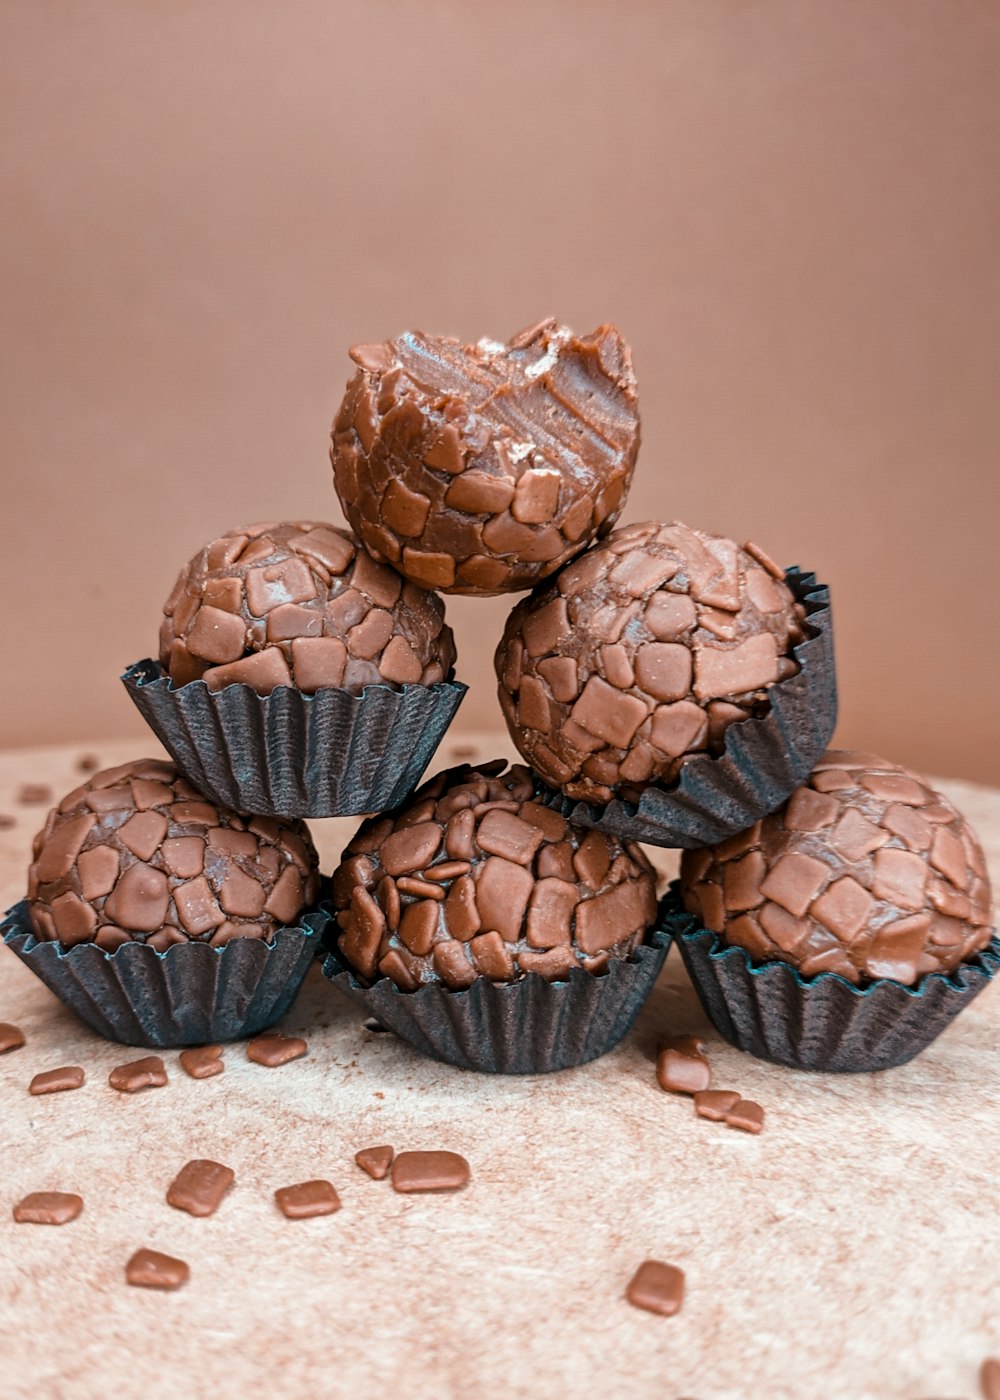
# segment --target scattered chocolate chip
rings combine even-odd
[[[169,1291],[176,1289],[186,1283],[190,1275],[189,1266],[183,1261],[150,1249],[142,1248],[135,1252],[126,1265],[125,1271],[126,1281],[129,1285]]]
[[[21,805],[42,805],[52,801],[52,790],[49,786],[42,784],[29,784],[22,785],[17,794],[17,802]]]
[[[694,1108],[697,1116],[713,1121],[724,1121],[727,1114],[740,1103],[740,1096],[737,1091],[718,1089],[706,1089],[694,1093]]]
[[[355,1163],[374,1180],[382,1180],[387,1176],[393,1160],[394,1150],[392,1146],[379,1146],[360,1150],[355,1156]]]
[[[985,1358],[981,1365],[979,1379],[983,1400],[1000,1400],[1000,1360],[992,1358]]]
[[[754,1134],[760,1133],[764,1123],[764,1110],[758,1103],[741,1099],[726,1113],[724,1120],[729,1127],[736,1128]]]
[[[218,1044],[183,1050],[179,1057],[181,1067],[191,1078],[202,1079],[213,1077],[224,1072],[223,1047]]]
[[[397,1192],[408,1193],[446,1191],[455,1190],[465,1186],[470,1178],[469,1163],[459,1154],[449,1151],[408,1151],[397,1154],[392,1163],[392,1185]]]
[[[661,1088],[667,1091],[692,1095],[708,1089],[711,1082],[711,1072],[709,1064],[702,1052],[702,1043],[694,1036],[678,1036],[670,1039],[659,1052],[656,1067],[656,1076]]]
[[[25,1036],[19,1027],[9,1023],[0,1023],[0,1055],[25,1046]]]
[[[83,773],[89,773],[97,770],[99,766],[100,762],[96,755],[89,753],[85,753],[78,758],[77,763],[77,770]]]
[[[109,1083],[112,1088],[124,1093],[134,1093],[148,1088],[165,1086],[169,1081],[163,1060],[157,1056],[150,1056],[116,1067],[110,1072]]]
[[[7,814],[0,813],[0,830],[3,830],[13,828],[16,824],[16,818]]]
[[[36,1096],[52,1093],[78,1089],[85,1083],[85,1070],[79,1066],[66,1066],[36,1074],[29,1083],[29,1093]]]
[[[340,1198],[330,1182],[322,1179],[316,1179],[292,1186],[277,1189],[274,1194],[278,1207],[288,1219],[301,1219],[329,1215],[338,1211],[341,1206]]]
[[[13,1217],[16,1222],[55,1225],[61,1225],[76,1219],[83,1209],[83,1200],[78,1194],[49,1191],[42,1191],[29,1194],[13,1207]]]
[[[308,1054],[308,1046],[306,1041],[300,1037],[290,1036],[277,1032],[266,1032],[250,1041],[247,1047],[247,1057],[252,1061],[267,1067],[278,1067]]]
[[[680,1309],[683,1299],[685,1277],[683,1271],[676,1266],[652,1260],[647,1260],[641,1264],[628,1284],[625,1295],[627,1300],[635,1307],[665,1316],[675,1315]]]
[[[187,1163],[167,1189],[166,1200],[171,1206],[197,1217],[206,1217],[214,1214],[236,1178],[233,1170],[219,1163],[204,1159],[195,1159]]]

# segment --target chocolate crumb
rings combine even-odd
[[[705,1089],[694,1094],[694,1106],[696,1115],[711,1121],[725,1121],[727,1114],[736,1108],[740,1101],[740,1096],[737,1091],[717,1089],[719,1090]]]
[[[755,1134],[761,1133],[764,1122],[764,1109],[755,1102],[740,1099],[735,1106],[724,1115],[727,1126]]]
[[[387,1176],[394,1157],[394,1149],[390,1146],[379,1146],[360,1150],[355,1155],[355,1163],[374,1180],[382,1180]]]
[[[266,1032],[250,1041],[247,1047],[247,1057],[252,1061],[267,1067],[278,1067],[308,1054],[307,1041],[299,1037],[285,1035],[279,1032]]]
[[[0,1055],[25,1046],[25,1037],[23,1031],[18,1027],[10,1023],[0,1023]]]
[[[316,1179],[292,1186],[276,1189],[274,1195],[278,1206],[287,1219],[301,1219],[333,1214],[341,1208],[341,1201],[335,1189],[330,1182],[322,1179]]]
[[[678,1036],[670,1039],[660,1051],[657,1059],[656,1074],[660,1087],[667,1091],[692,1095],[708,1089],[711,1082],[711,1072],[709,1064],[702,1052],[702,1042],[696,1036]]]
[[[469,1163],[459,1154],[449,1151],[408,1151],[397,1154],[392,1163],[392,1185],[397,1192],[408,1193],[449,1191],[463,1188],[470,1179]]]
[[[191,1077],[197,1079],[204,1079],[213,1077],[224,1072],[223,1047],[218,1044],[182,1050],[179,1058],[182,1069]]]
[[[0,813],[0,830],[13,828],[16,824],[16,818],[8,814],[4,814]]]
[[[97,770],[100,762],[99,758],[95,754],[87,753],[80,756],[77,761],[77,770],[83,773],[89,773]]]
[[[189,1266],[183,1261],[150,1249],[142,1248],[135,1252],[126,1265],[125,1271],[126,1281],[129,1285],[168,1291],[176,1289],[186,1283],[190,1275]]]
[[[13,1207],[13,1217],[16,1222],[52,1225],[62,1225],[76,1219],[83,1209],[83,1200],[78,1194],[49,1191],[41,1191],[29,1194]]]
[[[195,1159],[187,1163],[167,1189],[166,1198],[168,1204],[193,1216],[206,1217],[214,1214],[235,1179],[233,1170],[219,1163],[205,1159]]]
[[[55,1069],[39,1073],[34,1076],[29,1085],[29,1094],[36,1096],[51,1093],[79,1089],[85,1083],[85,1072],[81,1066],[65,1066]]]
[[[664,1316],[671,1316],[679,1312],[683,1299],[685,1277],[681,1268],[654,1260],[646,1260],[639,1267],[626,1288],[625,1297],[635,1307]]]
[[[981,1365],[979,1379],[983,1400],[1000,1400],[1000,1360],[993,1358],[985,1358]]]
[[[150,1056],[116,1067],[110,1072],[109,1083],[112,1088],[124,1093],[134,1093],[148,1088],[165,1086],[168,1081],[166,1070],[163,1060],[157,1056]]]
[[[22,785],[17,794],[17,802],[21,805],[39,805],[51,803],[53,796],[52,790],[49,786],[42,784],[29,784]]]

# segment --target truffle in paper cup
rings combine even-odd
[[[66,948],[57,941],[37,940],[31,927],[26,899],[9,910],[1,928],[5,944],[72,1011],[97,1034],[122,1044],[152,1048],[168,1048],[234,1040],[251,1036],[276,1023],[292,1006],[319,945],[328,917],[317,910],[305,915],[297,925],[279,928],[271,941],[242,937],[217,946],[194,942],[174,945],[162,953],[149,945],[129,941],[110,953],[90,942]]]

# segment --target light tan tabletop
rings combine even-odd
[[[362,1015],[314,971],[282,1028],[308,1037],[309,1057],[270,1071],[249,1062],[240,1043],[227,1048],[224,1075],[195,1082],[167,1051],[169,1086],[128,1097],[108,1088],[109,1069],[139,1054],[92,1035],[5,949],[0,952],[0,1019],[23,1027],[28,1046],[0,1058],[0,1400],[230,1400],[545,1397],[678,1400],[976,1400],[980,1360],[1000,1350],[1000,1111],[1000,988],[992,985],[917,1062],[873,1076],[820,1076],[779,1069],[730,1049],[706,1023],[675,951],[631,1035],[604,1060],[548,1078],[480,1077],[422,1058],[391,1035],[364,1030]],[[690,1101],[659,1090],[651,1066],[661,1036],[686,1029],[705,1033],[715,1081],[766,1105],[766,1129],[758,1138],[695,1118]],[[57,798],[78,782],[79,748],[0,754],[0,812],[16,819],[0,836],[0,892],[5,907],[23,894],[30,841],[47,808],[17,804],[24,782],[47,784]],[[472,1184],[460,1195],[405,1197],[366,1177],[352,1164],[355,1150],[375,1144],[457,1150],[471,1162]],[[211,1157],[234,1168],[237,1184],[212,1219],[195,1219],[166,1206],[163,1193],[178,1169],[192,1157]],[[621,1296],[634,1267],[650,1255],[683,1267],[688,1285],[682,1313],[666,1319],[632,1309]],[[139,1245],[178,1255],[191,1265],[190,1283],[174,1294],[126,1288],[122,1267]],[[318,1176],[331,1179],[344,1202],[338,1215],[293,1223],[276,1211],[273,1189]],[[1000,886],[1000,792],[953,781],[941,784],[978,829]],[[36,1189],[79,1191],[86,1203],[80,1219],[59,1229],[14,1224],[10,1206]],[[26,1090],[34,1072],[76,1062],[88,1072],[82,1090],[35,1099]],[[500,741],[463,736],[443,745],[442,761],[510,752]],[[327,872],[354,821],[313,824]],[[157,748],[132,743],[94,749],[103,767]]]

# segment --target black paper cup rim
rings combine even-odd
[[[435,982],[407,992],[383,975],[368,987],[358,979],[335,947],[336,923],[330,919],[321,970],[331,983],[372,1017],[423,1054],[462,1069],[491,1074],[546,1074],[583,1065],[611,1051],[626,1035],[651,992],[668,954],[671,938],[658,913],[657,921],[627,958],[611,959],[605,971],[595,975],[581,968],[572,969],[565,979],[550,982],[533,972],[513,983],[496,983],[481,975],[466,989],[454,990]]]
[[[599,828],[610,835],[670,848],[695,848],[715,844],[752,826],[757,820],[778,808],[807,777],[828,746],[836,726],[837,702],[832,616],[828,587],[797,566],[786,570],[785,580],[797,601],[803,604],[812,634],[792,649],[799,673],[768,687],[769,711],[728,726],[722,755],[696,754],[687,759],[670,787],[652,785],[642,793],[638,804],[616,799],[603,806],[572,798],[544,784],[540,784],[540,799],[576,825]]]
[[[467,686],[452,679],[429,685],[370,685],[357,695],[335,687],[309,694],[283,686],[264,696],[240,682],[213,693],[202,679],[176,688],[155,660],[147,658],[128,667],[121,677],[127,692],[184,777],[209,798],[230,809],[262,816],[315,818],[366,814],[396,806],[415,790],[467,692]]]
[[[196,942],[174,945],[162,951],[131,941],[110,952],[88,942],[66,947],[57,941],[37,940],[30,923],[28,902],[25,898],[8,910],[0,926],[4,944],[80,1019],[100,1036],[123,1044],[162,1049],[236,1040],[257,1034],[280,1019],[294,1002],[323,938],[330,917],[321,907],[307,911],[296,924],[278,928],[271,939],[235,938],[218,947]]]
[[[1000,939],[995,932],[986,947],[948,973],[930,972],[912,986],[892,979],[877,979],[861,987],[830,971],[805,979],[792,965],[779,961],[755,962],[742,947],[727,945],[683,908],[676,885],[668,892],[666,920],[706,1014],[725,1040],[756,1057],[796,1069],[843,1073],[871,1072],[904,1065],[925,1050],[991,981],[1000,968]]]

